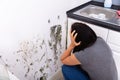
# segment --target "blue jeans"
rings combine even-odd
[[[75,66],[73,66],[63,65],[62,68],[62,72],[65,80],[90,80],[87,74],[86,74],[81,70],[83,69],[79,69]]]

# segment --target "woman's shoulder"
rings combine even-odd
[[[98,46],[107,45],[107,44],[103,38],[101,37],[97,37],[97,39],[95,43],[94,42],[93,46],[96,45]]]
[[[104,41],[105,43],[105,40],[101,37],[98,36],[96,41]]]

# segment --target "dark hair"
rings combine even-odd
[[[78,34],[75,41],[77,42],[81,41],[81,44],[80,45],[75,47],[73,50],[73,52],[77,52],[78,51],[83,50],[88,47],[90,46],[96,41],[97,37],[94,31],[87,25],[83,23],[79,23],[77,22],[73,24],[72,24],[71,28],[71,32],[75,30],[77,32],[75,33],[79,33]]]

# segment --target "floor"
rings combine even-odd
[[[60,68],[56,73],[56,74],[52,76],[49,80],[64,80],[61,70]]]

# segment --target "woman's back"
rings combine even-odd
[[[117,77],[117,71],[113,57],[112,52],[108,45],[106,43],[102,38],[97,38],[96,42],[91,46],[81,51],[77,52],[74,53],[76,57],[81,63],[82,68],[86,71],[87,71],[89,75],[91,78],[91,80],[118,80]]]

